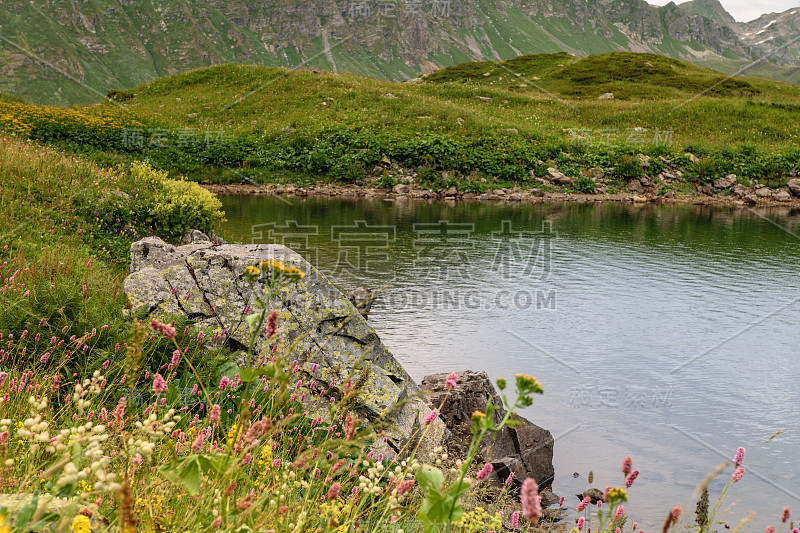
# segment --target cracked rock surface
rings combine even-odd
[[[387,441],[376,446],[386,455],[392,456],[406,448],[420,429],[431,410],[421,398],[418,386],[387,349],[353,304],[318,271],[298,254],[285,246],[268,244],[250,245],[215,244],[206,240],[175,247],[153,236],[134,242],[131,248],[131,273],[125,280],[124,289],[136,315],[165,321],[184,314],[208,337],[217,333],[217,341],[245,355],[251,333],[244,319],[246,309],[256,312],[253,289],[243,278],[244,267],[274,258],[304,271],[305,278],[282,290],[268,305],[279,312],[279,332],[292,351],[290,359],[297,359],[303,382],[313,379],[321,383],[337,383],[327,391],[338,396],[339,388],[352,374],[354,382],[364,368],[368,368],[368,378],[360,396],[360,414],[369,420],[375,420],[386,414],[393,425],[386,432]],[[417,455],[428,453],[450,434],[438,417],[426,433]],[[256,340],[254,353],[260,356],[267,353],[271,346],[262,330]],[[254,289],[264,295],[264,283],[258,282]],[[309,402],[309,409],[318,408],[326,402]],[[403,407],[394,411],[390,407],[404,401]]]

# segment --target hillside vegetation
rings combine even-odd
[[[402,81],[433,69],[471,61],[509,59],[523,54],[569,52],[580,56],[626,50],[649,51],[732,73],[757,60],[757,76],[800,82],[797,54],[791,40],[797,35],[798,19],[790,10],[776,17],[776,23],[737,24],[718,3],[700,2],[693,6],[653,6],[642,0],[552,0],[546,3],[521,0],[485,1],[380,2],[376,1],[313,3],[291,0],[136,2],[117,0],[87,0],[79,2],[49,2],[42,0],[4,0],[0,5],[3,35],[0,46],[0,89],[36,103],[67,105],[96,102],[109,89],[128,89],[157,78],[208,66],[232,63],[282,67],[309,66],[336,72],[349,72],[384,80]]]
[[[385,157],[411,168],[451,171],[455,176],[477,175],[503,181],[521,182],[541,174],[553,160],[573,176],[582,169],[597,166],[614,170],[624,155],[681,156],[688,151],[704,160],[699,170],[686,163],[684,171],[708,180],[730,171],[751,179],[783,180],[794,171],[800,139],[800,86],[756,78],[733,78],[677,60],[649,54],[615,53],[579,58],[564,54],[525,56],[501,63],[467,63],[438,71],[422,79],[400,84],[352,75],[337,75],[318,71],[230,65],[202,69],[157,80],[128,91],[111,92],[112,102],[71,112],[101,117],[115,130],[98,135],[83,135],[80,127],[56,125],[62,120],[41,117],[63,113],[29,106],[25,112],[36,123],[22,134],[87,153],[105,163],[144,157],[157,167],[211,181],[340,180],[359,180]],[[614,100],[597,100],[606,92],[614,93]],[[116,122],[106,120],[111,114],[120,117]]]

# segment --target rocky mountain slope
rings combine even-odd
[[[768,54],[772,62],[751,73],[798,81],[797,48],[788,46],[773,54],[773,47],[789,41],[797,26],[796,14],[786,13],[757,38],[747,35],[747,27],[738,25],[714,0],[695,0],[688,4],[654,7],[641,0],[332,0],[314,3],[291,0],[88,0],[53,3],[46,0],[4,0],[0,6],[0,89],[36,102],[67,103],[99,101],[109,89],[124,89],[161,76],[221,63],[233,63],[317,67],[334,71],[348,71],[391,80],[405,80],[444,66],[475,60],[505,60],[522,54],[566,51],[578,55],[624,50],[664,54],[729,72]]]

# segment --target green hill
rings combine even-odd
[[[488,62],[475,62],[442,69],[424,77],[427,82],[436,83],[456,82],[476,85],[501,87],[511,90],[534,88],[555,94],[563,98],[580,99],[592,99],[609,92],[614,94],[615,99],[643,99],[654,100],[690,98],[701,92],[710,96],[757,96],[762,90],[746,79],[735,78],[701,67],[664,56],[616,52],[579,58],[566,54],[551,54],[523,56],[500,63]]]
[[[571,173],[598,165],[611,167],[625,154],[671,155],[682,158],[685,150],[706,158],[699,172],[710,174],[729,171],[746,163],[755,177],[765,173],[787,175],[797,163],[800,138],[800,86],[758,78],[735,78],[664,56],[620,52],[580,58],[565,54],[524,56],[500,63],[464,63],[406,83],[388,82],[350,74],[334,74],[319,70],[227,65],[201,69],[153,81],[128,91],[113,91],[110,102],[73,110],[8,104],[6,113],[0,105],[0,128],[5,117],[27,117],[6,124],[7,130],[88,153],[107,165],[143,157],[156,166],[199,179],[218,181],[258,181],[320,179],[361,180],[386,158],[408,167],[452,171],[457,175],[481,175],[519,181],[545,169],[548,161],[561,159]],[[597,99],[609,91],[615,99]]]
[[[354,75],[263,67],[225,65],[160,79],[115,96],[126,108],[143,115],[156,117],[173,127],[222,128],[229,134],[277,135],[288,127],[311,135],[334,128],[370,129],[377,134],[412,135],[427,131],[474,137],[516,129],[523,135],[564,137],[568,128],[642,128],[672,130],[678,143],[707,142],[719,144],[755,143],[769,146],[788,145],[800,141],[796,107],[800,104],[800,86],[756,78],[729,78],[716,72],[664,56],[620,52],[580,58],[561,53],[519,57],[502,63],[474,62],[442,69],[413,82],[392,83]],[[606,92],[614,93],[614,101],[597,100]]]

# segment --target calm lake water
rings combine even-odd
[[[732,527],[752,510],[760,514],[744,531],[762,531],[767,524],[776,524],[784,504],[800,512],[800,212],[713,209],[690,206],[449,204],[251,196],[222,198],[228,220],[224,235],[242,242],[280,242],[294,248],[330,276],[340,288],[387,286],[368,319],[391,351],[417,381],[428,373],[485,369],[493,379],[522,372],[538,376],[546,393],[522,414],[551,431],[555,441],[556,491],[573,507],[591,469],[597,486],[622,483],[620,464],[629,455],[641,473],[630,494],[629,512],[650,530],[657,530],[672,505],[681,504],[686,515],[694,515],[692,492],[703,477],[742,446],[747,447],[745,478],[733,488],[727,503],[737,502],[729,516]],[[712,485],[712,502],[730,473],[730,469]]]

